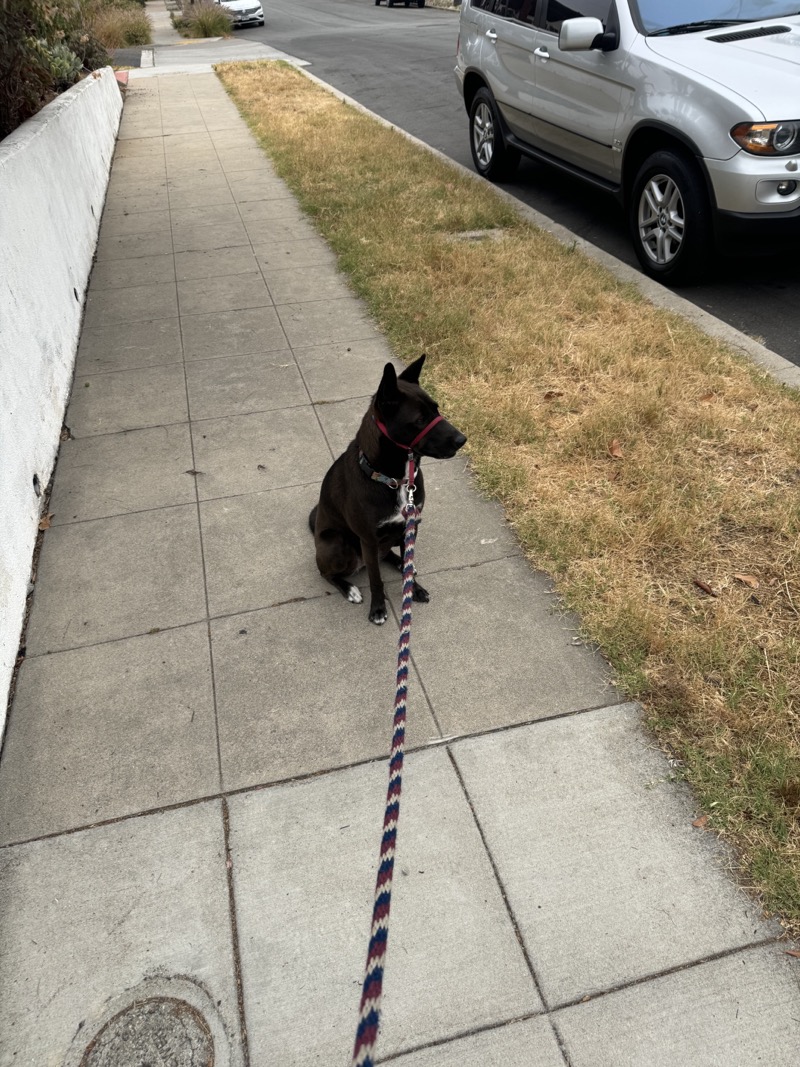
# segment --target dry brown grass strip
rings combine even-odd
[[[222,67],[219,74],[284,177],[331,244],[401,359],[428,352],[427,380],[469,437],[471,460],[480,485],[500,499],[530,561],[555,575],[560,592],[615,667],[623,688],[643,702],[663,744],[680,756],[709,823],[741,847],[744,879],[764,894],[765,903],[800,929],[800,674],[798,670],[800,426],[798,397],[676,315],[657,310],[598,266],[523,221],[485,184],[475,183],[279,64],[245,64]],[[453,234],[493,228],[505,231],[498,241],[453,241]]]

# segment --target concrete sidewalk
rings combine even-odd
[[[387,572],[393,616],[383,629],[367,623],[367,605],[350,606],[318,577],[306,521],[325,469],[351,438],[391,352],[212,73],[135,79],[128,92],[86,311],[73,391],[37,577],[26,648],[0,766],[0,1065],[130,1067],[143,1064],[347,1067],[354,1035],[386,786],[401,583]],[[544,577],[530,571],[495,506],[478,496],[459,459],[425,464],[428,494],[417,562],[432,603],[414,607],[407,757],[379,1057],[411,1067],[790,1067],[800,1054],[799,964],[724,869],[731,860],[710,835],[693,828],[691,802],[640,728],[638,709],[616,694],[602,660],[583,645]]]
[[[211,73],[214,63],[259,60],[287,60],[297,66],[307,66],[305,62],[248,37],[238,36],[235,32],[228,38],[195,39],[182,37],[172,24],[170,14],[161,0],[147,0],[145,7],[153,29],[153,64],[136,71],[134,77],[162,76],[167,73]]]

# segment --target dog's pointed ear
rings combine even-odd
[[[400,380],[413,384],[418,384],[422,368],[427,355],[423,353],[419,358],[402,371],[399,376]]]
[[[376,396],[376,400],[379,408],[383,406],[398,402],[400,397],[397,381],[397,377],[394,366],[390,363],[386,363],[381,381]]]

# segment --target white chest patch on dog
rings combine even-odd
[[[404,483],[398,488],[396,502],[396,510],[390,515],[377,524],[379,528],[385,526],[406,521],[403,512],[408,503],[408,485]]]

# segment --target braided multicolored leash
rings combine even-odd
[[[373,1067],[379,1027],[383,976],[387,948],[391,892],[400,804],[404,751],[411,616],[414,582],[414,552],[418,515],[414,502],[414,463],[410,456],[407,476],[408,484],[408,503],[404,511],[406,523],[404,537],[402,617],[398,645],[397,678],[388,787],[370,940],[359,1012],[359,1019],[352,1060],[353,1067]]]

